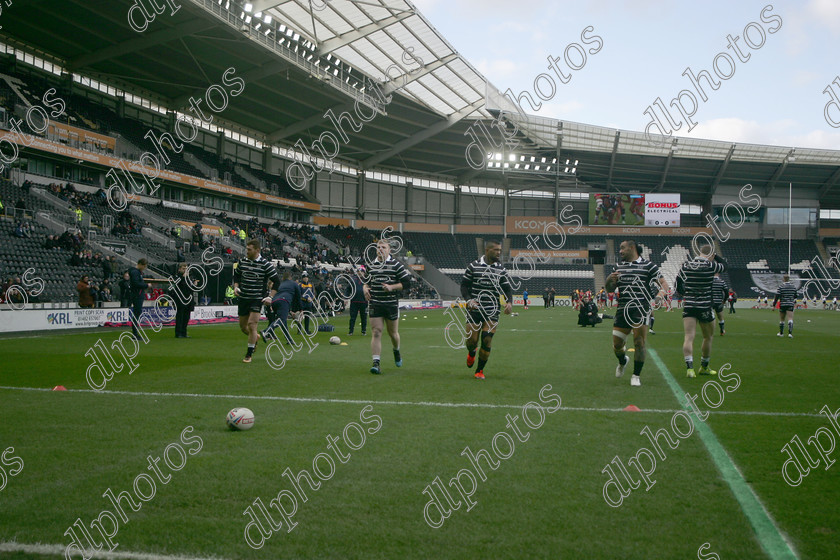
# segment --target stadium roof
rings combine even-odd
[[[555,186],[557,164],[546,173],[517,173],[512,169],[471,169],[464,157],[478,118],[488,123],[502,108],[509,129],[518,128],[516,157],[535,156],[579,161],[575,177],[563,176],[563,181],[584,190],[660,190],[683,193],[687,202],[703,202],[721,186],[750,183],[767,193],[790,182],[821,200],[825,207],[840,208],[840,152],[732,143],[681,138],[653,145],[640,133],[521,115],[499,100],[498,91],[456,51],[407,0],[256,0],[248,3],[235,0],[179,0],[181,7],[173,16],[168,9],[154,16],[141,33],[129,24],[133,1],[92,2],[82,0],[47,0],[4,10],[0,41],[52,61],[66,69],[147,98],[164,107],[186,112],[191,98],[205,96],[208,86],[221,83],[222,74],[231,67],[247,84],[241,96],[231,97],[219,123],[267,143],[290,146],[299,141],[308,147],[325,131],[336,132],[326,111],[354,113],[354,104],[372,106],[375,98],[369,80],[384,80],[383,93],[393,95],[384,112],[354,132],[344,125],[350,141],[341,145],[338,159],[354,167],[442,178],[454,183],[540,189]],[[143,23],[134,9],[135,27]],[[494,103],[485,107],[485,92]]]

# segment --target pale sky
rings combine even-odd
[[[840,128],[832,128],[823,114],[830,95],[823,92],[836,77],[835,92],[840,100],[840,0],[721,1],[607,0],[569,2],[544,0],[411,0],[448,42],[502,92],[509,88],[518,93],[526,89],[543,106],[535,112],[523,101],[525,111],[542,116],[642,132],[651,118],[643,113],[659,96],[666,105],[684,89],[691,91],[698,101],[692,132],[685,123],[674,135],[795,147],[840,149]],[[574,42],[589,50],[599,47],[594,35],[600,37],[604,44],[596,54],[588,54],[583,68],[572,71],[563,59],[566,46]],[[708,98],[705,102],[687,77],[682,75],[687,66],[696,74],[705,69],[721,84],[715,91],[701,78],[700,82]],[[541,101],[535,93],[534,80],[541,72],[551,75],[557,90],[551,100]],[[712,63],[720,52],[728,53],[736,66],[729,80],[718,79]],[[561,59],[557,65],[571,78],[565,85],[549,67],[548,56]],[[725,75],[732,72],[724,57],[718,57],[718,70]],[[829,111],[829,117],[840,124],[840,104]],[[582,61],[574,46],[568,53],[578,67]],[[550,97],[550,83],[541,77],[544,97]],[[583,44],[581,33],[589,25],[595,29],[585,34],[589,44]],[[731,34],[741,52],[727,48]],[[754,48],[744,42],[744,29],[753,21],[747,32]],[[684,105],[691,110],[691,99],[684,95]],[[674,118],[682,120],[676,109],[669,107]]]

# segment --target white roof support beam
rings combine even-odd
[[[613,172],[620,138],[620,131],[616,131],[614,140],[614,144],[611,157],[609,170],[606,190],[609,191],[612,185]]]
[[[791,157],[795,154],[795,149],[791,149],[780,165],[779,165],[774,174],[768,183],[767,187],[764,194],[765,197],[768,196],[775,186],[778,180],[781,176],[785,170],[788,164]]]
[[[154,46],[217,27],[215,22],[199,19],[183,24],[144,35],[135,39],[128,40],[116,45],[107,47],[78,57],[68,62],[68,69],[75,70],[93,65],[97,63],[147,49]]]
[[[397,143],[393,147],[378,154],[362,162],[361,168],[368,169],[393,156],[449,128],[470,114],[479,109],[484,105],[484,100],[480,101],[457,112],[427,128]]]
[[[281,1],[275,0],[249,0],[253,7],[252,13],[264,12],[269,9],[276,7],[285,3]]]
[[[267,137],[267,142],[271,143],[275,143],[290,136],[300,133],[309,128],[325,121],[325,115],[327,111],[322,112],[318,112],[308,117],[298,121],[288,126],[270,133]],[[352,110],[353,108],[353,103],[338,105],[331,108],[336,115],[341,115],[342,112]]]
[[[259,67],[251,69],[240,76],[246,84],[256,82],[263,78],[277,73],[285,69],[290,68],[290,64],[284,61],[270,62]],[[198,88],[192,92],[171,100],[170,104],[170,108],[177,110],[185,108],[192,96],[200,96],[205,92],[206,88]]]
[[[414,11],[404,11],[395,15],[383,19],[371,24],[362,27],[321,43],[316,48],[316,55],[323,56],[364,37],[414,15]]]
[[[824,197],[834,186],[840,179],[840,167],[839,167],[824,184],[819,190],[818,199]]]
[[[714,195],[729,164],[736,147],[736,144],[732,144],[728,153],[723,163],[720,168],[712,185],[711,184],[710,195]]]
[[[386,95],[391,93],[401,88],[410,83],[458,58],[458,54],[451,54],[426,65],[414,73],[407,73],[400,77],[389,81],[382,87]],[[396,82],[404,82],[397,86]],[[402,80],[403,76],[407,79]]]

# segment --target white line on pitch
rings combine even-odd
[[[167,555],[127,551],[110,551],[103,550],[98,552],[90,552],[88,558],[93,558],[109,560],[120,560],[124,559],[131,560],[224,560],[220,557],[199,557],[180,555]],[[0,542],[0,552],[21,552],[29,554],[46,555],[53,555],[64,556],[66,546],[58,544],[30,544],[14,542]]]
[[[292,397],[265,395],[200,394],[192,393],[148,392],[103,390],[97,391],[89,389],[73,389],[68,391],[72,393],[94,393],[115,395],[169,397],[223,399],[243,399],[276,401],[354,404],[459,408],[521,409],[523,405],[483,403],[462,403],[419,401],[392,401],[349,399],[341,399],[310,397]],[[734,415],[784,417],[823,417],[817,413],[748,411],[709,411],[713,415]],[[573,407],[563,406],[560,410],[569,411],[602,412],[624,412],[624,408],[588,407]],[[50,388],[0,386],[0,390],[42,392],[53,392]],[[667,413],[672,414],[679,411],[678,409],[644,409],[640,412],[655,413]]]

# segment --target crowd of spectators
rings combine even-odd
[[[32,286],[27,290],[19,276],[9,276],[6,281],[0,284],[0,303],[8,303],[14,305],[19,305],[27,302],[34,303],[40,303],[39,295],[35,295],[36,287]],[[24,289],[26,292],[26,296],[24,296]]]
[[[52,183],[44,187],[47,190],[62,200],[67,202],[76,208],[90,208],[94,206],[95,201],[98,201],[99,205],[107,205],[107,200],[105,191],[101,189],[96,193],[79,191],[69,182],[64,184],[56,183]],[[27,190],[33,184],[29,181],[25,181],[22,185],[23,190]]]
[[[78,229],[75,233],[68,230],[60,235],[53,235],[51,234],[47,236],[43,245],[43,248],[48,249],[63,249],[74,252],[79,252],[85,247],[85,238]]]
[[[78,283],[76,287],[78,294],[78,302],[80,307],[85,308],[102,307],[102,303],[114,301],[113,289],[110,280],[104,279],[101,281],[91,281],[88,275],[83,275]],[[120,297],[121,301],[123,297],[121,293]],[[120,287],[122,290],[122,283]],[[126,293],[126,300],[128,294]]]
[[[142,224],[127,210],[118,213],[114,225],[111,230],[111,234],[116,236],[129,235],[141,235],[141,228],[149,225],[148,222]]]

